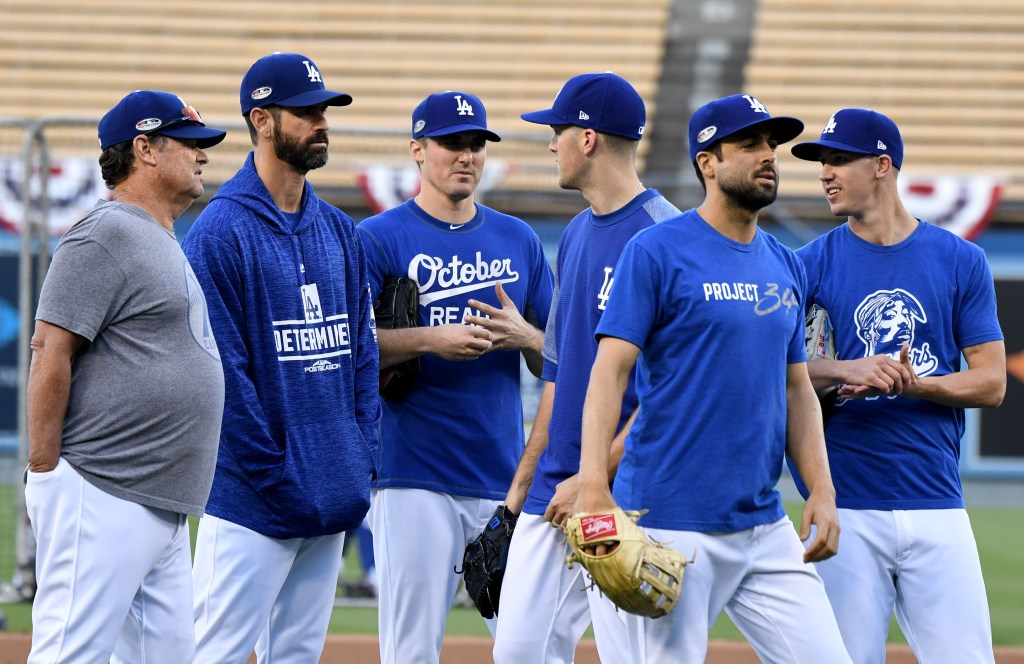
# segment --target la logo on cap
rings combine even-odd
[[[461,95],[454,95],[454,99],[456,100],[456,109],[459,115],[465,116],[466,115],[473,116],[474,114],[472,106],[467,99],[463,99]]]

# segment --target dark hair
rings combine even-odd
[[[133,140],[116,144],[109,147],[102,152],[98,160],[105,186],[111,190],[130,175],[134,166]],[[166,136],[158,134],[147,137],[156,148],[162,146],[167,140]]]
[[[722,145],[721,141],[717,141],[709,147],[700,151],[708,151],[715,155],[719,162],[723,159]],[[702,173],[695,160],[694,160],[693,165],[698,179],[702,187],[706,191],[706,184]]]
[[[250,118],[251,111],[244,116],[244,117],[249,133],[251,142],[253,146],[257,146],[257,140],[258,136],[257,131]],[[280,123],[280,119],[281,107],[276,105],[269,105],[271,106],[261,107],[268,111],[274,119],[276,123]]]

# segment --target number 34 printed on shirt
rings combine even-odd
[[[756,314],[760,316],[768,315],[781,307],[780,306],[785,305],[788,312],[791,307],[800,305],[791,288],[786,288],[780,296],[779,291],[779,284],[769,281],[763,297],[759,299],[754,308]]]

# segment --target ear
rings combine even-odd
[[[702,151],[697,153],[695,159],[697,168],[701,173],[706,181],[714,179],[715,175],[715,171],[712,164],[713,154],[708,151]]]
[[[132,146],[135,159],[140,163],[145,163],[151,165],[156,165],[156,159],[154,147],[147,136],[139,135],[133,139]]]
[[[418,165],[422,165],[425,160],[425,153],[423,144],[420,140],[414,139],[410,139],[409,148],[409,152]]]
[[[896,170],[889,155],[878,155],[878,162],[876,168],[875,175],[876,179],[883,179]]]
[[[273,117],[267,109],[261,108],[255,108],[250,111],[249,117],[259,136],[266,140],[272,139]]]
[[[589,156],[596,150],[599,139],[599,135],[595,130],[588,128],[582,128],[579,134],[580,147],[583,153]]]

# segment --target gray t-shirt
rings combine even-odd
[[[88,339],[73,360],[70,398],[63,433],[61,456],[95,487],[124,500],[181,513],[201,514],[208,499],[216,464],[224,397],[224,382],[220,357],[209,322],[206,301],[197,280],[174,236],[142,210],[127,205],[102,201],[60,240],[44,283],[36,317]]]

